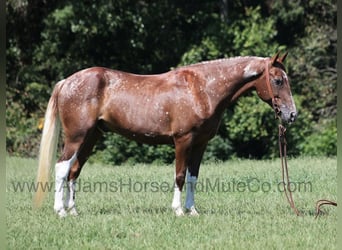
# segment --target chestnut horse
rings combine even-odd
[[[113,131],[130,139],[149,144],[173,144],[175,148],[175,183],[172,207],[177,216],[184,215],[181,199],[183,185],[187,182],[185,208],[190,215],[197,215],[194,199],[194,186],[198,177],[202,157],[209,140],[214,137],[225,109],[248,90],[255,89],[260,98],[272,106],[278,116],[285,122],[293,122],[297,114],[288,79],[283,63],[287,54],[280,56],[278,52],[273,58],[251,57],[239,57],[209,61],[181,67],[162,74],[154,75],[139,75],[98,67],[85,69],[74,74],[56,84],[46,110],[44,127],[41,141],[37,182],[44,183],[49,181],[49,171],[54,161],[61,123],[64,134],[64,146],[61,156],[55,165],[55,193],[54,210],[61,217],[71,214],[77,215],[75,204],[75,183],[96,142],[105,131]],[[39,188],[36,193],[34,203],[36,207],[41,206],[45,191]],[[65,181],[69,184],[63,200],[63,189]]]

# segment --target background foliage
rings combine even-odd
[[[111,1],[97,0],[77,1],[59,0],[12,0],[6,1],[7,21],[7,97],[6,104],[7,140],[7,151],[12,155],[36,157],[39,146],[41,131],[41,123],[51,91],[56,82],[81,69],[96,65],[142,74],[165,72],[175,67],[200,61],[240,55],[272,56],[277,50],[290,51],[286,64],[299,114],[298,120],[288,128],[288,140],[292,155],[336,155],[336,89],[337,85],[336,72],[336,1],[321,0],[295,1],[266,0],[260,1],[193,1],[170,0],[144,1],[122,0]],[[272,110],[252,93],[241,99],[226,111],[217,136],[211,141],[204,159],[226,160],[231,157],[267,158],[277,155],[276,139],[277,127]],[[105,138],[97,144],[92,160],[118,164],[125,162],[172,162],[174,157],[172,147],[168,146],[151,147],[127,140],[117,135],[107,134]]]

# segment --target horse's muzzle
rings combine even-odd
[[[294,122],[296,120],[297,116],[297,112],[295,111],[280,111],[280,114],[282,121],[290,124]]]

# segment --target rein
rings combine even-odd
[[[297,216],[301,215],[299,211],[296,207],[293,200],[288,171],[287,158],[287,144],[285,135],[286,129],[281,123],[278,126],[278,137],[279,153],[281,161],[283,185],[283,189],[287,199],[292,209]],[[269,69],[267,61],[265,63],[265,73],[266,83],[272,102],[272,106],[275,112],[275,116],[278,117],[280,111],[276,103],[275,104],[275,99],[270,82],[269,75]],[[336,202],[324,199],[316,201],[316,219],[321,212],[321,205],[330,205],[337,206]],[[286,178],[286,183],[285,181]]]

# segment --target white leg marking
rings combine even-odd
[[[71,215],[77,216],[78,214],[77,209],[76,211],[75,198],[75,189],[76,181],[74,180],[70,180],[68,183],[68,185],[66,193],[65,206]]]
[[[195,176],[191,176],[190,172],[188,171],[187,170],[187,174],[186,191],[186,198],[185,207],[186,209],[189,213],[189,215],[195,216],[199,215],[195,208],[194,196],[195,192],[196,185],[197,181],[197,177]]]
[[[59,175],[58,173],[62,171],[59,170],[69,167],[64,164],[68,162],[59,162],[61,163],[57,163],[55,167],[56,171],[55,186],[55,194],[54,209],[57,214],[61,217],[65,217],[66,215],[66,213],[63,204],[63,192],[64,178]]]
[[[54,209],[57,214],[61,217],[65,217],[67,215],[65,210],[64,208],[63,199],[63,195],[64,187],[63,186],[66,179],[69,173],[71,167],[75,161],[77,157],[77,154],[75,153],[70,160],[57,163],[55,167],[55,196]]]
[[[184,214],[181,204],[181,192],[178,187],[176,183],[175,182],[174,191],[174,195],[172,205],[172,207],[177,217],[178,216],[183,216]]]

